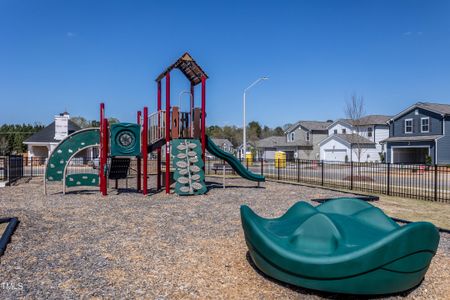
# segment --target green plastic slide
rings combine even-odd
[[[353,198],[341,198],[328,201],[316,207],[304,202],[299,202],[294,205],[281,217],[274,219],[266,219],[257,215],[247,206],[241,206],[241,219],[247,245],[252,259],[258,268],[269,276],[294,285],[327,292],[364,295],[387,294],[405,291],[418,285],[422,281],[437,250],[440,238],[438,230],[433,224],[426,222],[414,222],[401,227],[379,209],[364,201]]]
[[[237,174],[244,178],[252,181],[261,182],[265,182],[265,177],[261,175],[255,174],[251,172],[243,165],[240,162],[234,155],[223,150],[219,147],[208,137],[207,138],[206,148],[209,153],[220,159],[224,160],[235,170]]]

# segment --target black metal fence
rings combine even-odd
[[[328,162],[313,160],[293,160],[260,160],[248,162],[243,162],[249,170],[255,173],[264,175],[266,178],[279,181],[303,183],[327,187],[341,188],[358,191],[434,201],[450,203],[450,167],[435,165],[418,165],[396,164],[344,162]],[[11,178],[16,179],[23,176],[27,177],[44,176],[46,159],[38,157],[29,158],[18,156],[12,157],[0,157],[0,180]],[[98,173],[98,160],[90,158],[81,157],[72,159],[67,173]],[[205,168],[207,175],[222,174],[224,161],[216,159],[207,159]],[[130,163],[129,176],[135,176],[138,170],[137,159],[133,158]],[[156,159],[149,159],[148,171],[151,175],[156,173]],[[227,174],[234,174],[233,170],[225,163],[225,170]]]
[[[450,203],[450,167],[435,165],[396,164],[344,162],[328,162],[313,160],[294,160],[259,160],[244,163],[250,171],[263,175],[267,178],[279,181],[303,183],[327,187],[340,188],[358,191],[369,192],[411,198]],[[207,174],[223,174],[216,167],[224,163],[220,160],[207,160],[206,167]]]
[[[79,173],[98,173],[99,162],[98,158],[86,157],[82,156],[80,157],[76,157],[72,159],[68,167],[68,174]],[[23,177],[43,177],[45,174],[46,157],[32,157],[30,158],[24,157],[22,162],[23,168]],[[138,164],[136,158],[131,158],[129,173],[131,176],[135,176],[138,170]],[[156,172],[156,159],[149,159],[149,165],[148,172],[152,173]],[[2,158],[0,158],[0,171],[1,169]],[[1,177],[1,170],[0,172],[0,179]]]
[[[23,177],[24,173],[23,174],[24,169],[23,156],[19,155],[9,155],[11,156],[0,157],[0,181],[7,181],[10,183],[14,182]]]

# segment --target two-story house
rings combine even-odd
[[[426,163],[429,156],[432,163],[443,164],[450,164],[450,104],[446,104],[418,102],[393,117],[389,121],[390,130],[389,137],[385,141],[387,152],[387,162],[396,163]]]
[[[218,138],[212,138],[211,140],[218,146],[223,150],[230,153],[234,153],[235,151],[235,150],[232,143],[228,139]]]
[[[384,144],[381,142],[389,136],[389,127],[387,123],[390,117],[382,115],[368,115],[357,120],[339,119],[328,126],[328,137],[320,143],[320,160],[331,161],[346,162],[350,161],[363,162],[378,162],[383,161],[385,154]]]
[[[258,141],[256,145],[259,157],[266,159],[274,159],[276,151],[282,151],[286,153],[286,159],[319,159],[319,143],[328,136],[327,128],[331,123],[331,121],[324,122],[322,121],[298,121],[287,129],[284,136],[272,136]]]

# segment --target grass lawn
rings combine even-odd
[[[380,195],[380,200],[372,203],[376,206],[385,211],[389,216],[404,219],[411,221],[428,221],[441,228],[450,229],[450,204],[446,203],[428,201],[413,199]]]
[[[403,219],[410,221],[427,221],[432,223],[436,226],[450,230],[450,203],[436,202],[416,199],[397,197],[373,193],[368,193],[355,190],[351,191],[352,190],[340,189],[336,188],[332,190],[369,195],[376,195],[380,197],[380,200],[371,202],[373,205],[378,207],[391,217]],[[312,185],[300,183],[284,182],[287,184],[308,186],[327,189],[327,187],[321,187],[316,185]]]

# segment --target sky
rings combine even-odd
[[[242,125],[242,104],[243,90],[261,76],[268,76],[269,80],[261,82],[247,92],[247,121],[255,120],[272,127],[302,120],[324,120],[344,117],[344,106],[353,94],[364,97],[366,114],[394,115],[415,102],[422,101],[450,103],[450,1],[380,1],[263,1],[118,1],[0,0],[0,123],[50,123],[55,115],[66,110],[73,116],[83,116],[88,119],[98,119],[99,102],[105,102],[107,115],[126,122],[135,122],[137,110],[148,105],[150,113],[156,109],[156,77],[185,52],[189,52],[207,74],[207,125]],[[189,83],[179,71],[172,71],[171,102],[178,106],[180,92],[189,88]],[[188,94],[181,94],[181,103],[185,108],[189,100]],[[200,89],[196,86],[196,105],[200,106]]]

